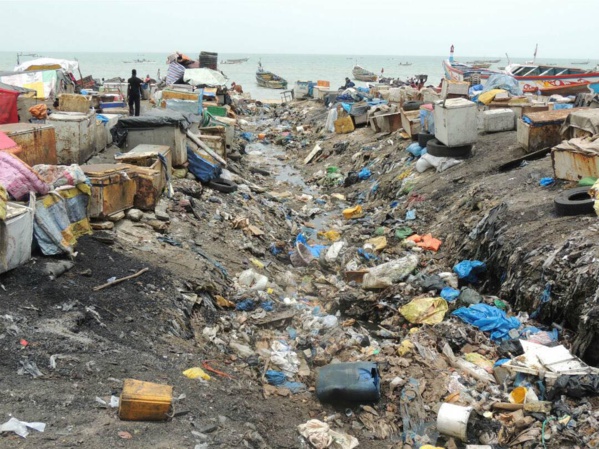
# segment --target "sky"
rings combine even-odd
[[[506,52],[512,57],[531,57],[537,42],[541,58],[582,58],[599,59],[599,42],[593,20],[599,16],[599,0],[504,0],[500,1],[428,0],[415,1],[395,0],[152,0],[0,0],[0,16],[2,20],[0,36],[0,51],[68,52],[155,52],[168,53],[192,48],[221,53],[242,53],[414,55],[431,56],[446,55],[451,44],[455,45],[456,55],[489,56],[503,57]]]

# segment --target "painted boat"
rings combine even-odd
[[[360,81],[371,82],[376,81],[378,77],[376,74],[365,69],[360,66],[357,65],[353,68],[352,72],[353,78]]]
[[[591,83],[588,81],[577,83],[565,84],[559,80],[554,82],[548,82],[542,87],[538,87],[541,94],[545,96],[558,95],[567,96],[571,95],[575,95],[579,93],[591,93],[590,87],[589,87]]]
[[[260,63],[258,70],[257,70],[256,74],[256,81],[258,86],[273,89],[286,89],[288,84],[286,80],[269,71],[264,71]]]
[[[556,66],[533,64],[511,64],[506,67],[505,72],[510,75],[514,76],[518,81],[524,92],[535,92],[544,88],[558,87],[564,89],[570,87],[574,90],[578,89],[582,89],[586,85],[599,82],[599,71],[570,67]]]
[[[524,92],[534,93],[539,90],[553,93],[573,91],[586,91],[586,85],[595,83],[599,83],[599,71],[568,67],[564,67],[534,64],[509,64],[503,72],[486,69],[478,69],[470,65],[448,60],[444,60],[443,65],[446,78],[456,81],[463,81],[473,74],[479,74],[483,84],[492,74],[503,73],[511,75],[516,79]],[[560,88],[552,91],[551,87]]]

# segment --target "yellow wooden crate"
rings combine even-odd
[[[172,404],[172,386],[153,383],[130,379],[125,379],[122,393],[121,393],[119,409],[119,416],[121,420],[144,421],[162,421],[166,420],[171,410]]]

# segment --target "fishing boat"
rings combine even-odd
[[[256,74],[256,79],[258,86],[273,89],[286,89],[288,84],[286,80],[268,71],[265,71],[260,62]]]
[[[476,64],[472,64],[472,68],[475,69],[487,69],[491,67],[491,63],[474,63]]]
[[[588,65],[590,62],[590,60],[585,60],[587,61],[573,62],[570,64],[579,65]]]
[[[543,85],[538,87],[538,91],[544,96],[559,95],[566,96],[575,95],[579,93],[587,93],[591,92],[590,87],[591,82],[587,81],[576,83],[565,84],[560,81],[554,82],[548,82]]]
[[[377,75],[372,72],[369,71],[358,65],[355,65],[352,71],[353,78],[360,81],[371,82],[376,81],[378,77]]]
[[[410,66],[413,64],[410,62],[403,62],[405,63],[400,62],[399,65],[400,66]]]
[[[240,64],[248,61],[250,59],[248,58],[243,58],[239,59],[230,59],[221,61],[221,64]]]

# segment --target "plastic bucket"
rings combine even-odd
[[[465,442],[467,438],[466,434],[469,419],[473,408],[444,403],[439,410],[437,418],[437,429],[440,433],[457,438]]]

